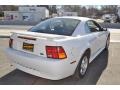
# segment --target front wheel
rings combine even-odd
[[[110,35],[109,35],[106,41],[106,44],[105,49],[107,50],[109,48],[110,40]]]

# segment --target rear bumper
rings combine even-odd
[[[71,71],[70,67],[70,63],[68,63],[68,60],[59,61],[42,57],[41,57],[34,55],[26,53],[12,49],[8,48],[7,50],[6,48],[6,52],[7,56],[11,62],[11,64],[12,64],[18,69],[31,74],[37,76],[44,78],[53,80],[57,80],[62,79],[71,75],[75,72],[73,71]]]

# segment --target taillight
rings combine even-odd
[[[64,50],[61,46],[46,46],[46,53],[48,58],[59,59],[63,59],[67,58],[66,54]]]
[[[12,48],[13,44],[13,39],[10,38],[9,43],[9,47]]]

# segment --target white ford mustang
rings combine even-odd
[[[26,32],[13,32],[13,33],[10,37],[9,46],[10,47],[6,49],[6,53],[11,62],[11,64],[15,66],[18,69],[31,74],[34,75],[45,78],[53,80],[58,80],[72,75],[76,73],[77,71],[77,75],[81,78],[83,78],[87,71],[89,65],[99,53],[105,49],[107,49],[109,45],[110,35],[109,31],[108,30],[103,28],[93,20],[88,18],[80,17],[71,17],[68,16],[64,17],[58,17],[49,19],[41,22]]]

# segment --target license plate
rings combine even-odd
[[[23,41],[23,50],[25,50],[33,52],[34,46],[34,44],[24,43]]]

